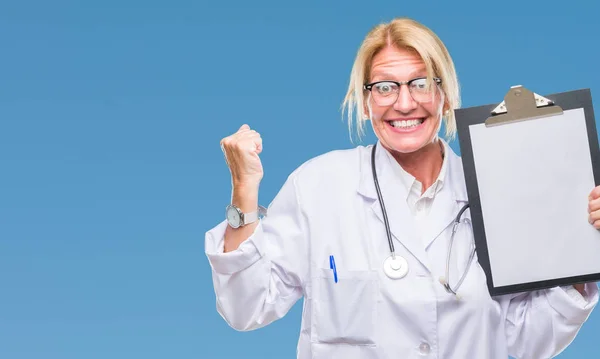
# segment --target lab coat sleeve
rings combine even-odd
[[[571,286],[559,287],[513,295],[502,296],[500,300],[506,312],[506,320],[505,325],[509,354],[517,359],[540,358],[551,358],[559,354],[572,342],[598,302],[598,287],[596,283],[586,283],[585,288],[585,297]]]
[[[294,172],[287,180],[268,208],[267,216],[262,218],[251,236],[234,251],[223,253],[226,221],[220,223],[205,234],[205,251],[211,267],[213,284],[216,297],[217,310],[229,325],[236,330],[243,331],[253,330],[264,326],[284,316],[301,297],[308,267],[307,258],[307,234],[305,222],[298,199]]]

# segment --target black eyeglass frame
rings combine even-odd
[[[389,104],[382,104],[375,100],[380,106],[388,106],[397,101],[400,92],[401,86],[407,84],[410,94],[414,101],[424,104],[425,103],[429,103],[434,99],[432,98],[428,100],[417,99],[412,86],[410,85],[414,82],[420,80],[427,80],[427,77],[419,77],[406,81],[399,82],[391,80],[383,80],[370,83],[364,85],[364,89],[369,91],[372,95],[372,90],[374,86],[380,83],[388,83],[395,84],[398,88],[397,92],[392,92],[396,98]],[[438,86],[443,82],[439,77],[434,77],[431,79],[435,82],[434,86]],[[422,93],[419,95],[423,95]]]
[[[407,81],[397,82],[399,81],[387,80],[383,80],[370,83],[364,85],[364,89],[370,91],[372,90],[373,86],[374,86],[380,83],[392,83],[396,85],[397,85],[399,89],[402,85],[406,85],[410,87],[411,84],[415,81],[419,80],[428,79],[425,77],[419,77]],[[441,79],[437,77],[433,77],[434,82],[438,85],[442,83]]]

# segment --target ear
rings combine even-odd
[[[445,99],[442,109],[442,116],[447,117],[450,111],[450,104]]]
[[[368,96],[365,96],[363,102],[363,113],[364,117],[370,120],[369,110],[368,103]]]

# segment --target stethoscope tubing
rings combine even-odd
[[[448,253],[446,263],[446,275],[445,282],[442,283],[448,292],[454,293],[456,296],[456,292],[464,280],[475,254],[475,249],[471,252],[465,273],[462,275],[454,289],[449,284],[449,267],[452,245],[453,245],[454,235],[460,222],[460,219],[463,214],[469,207],[469,203],[466,203],[460,210],[455,218],[452,230],[452,234],[449,243]],[[371,164],[374,183],[381,209],[384,221],[388,243],[392,259],[392,261],[396,259],[395,251],[390,228],[389,222],[378,179],[375,163],[375,156],[377,144],[374,144],[371,153]]]
[[[385,207],[378,180],[375,163],[375,154],[377,145],[375,144],[372,149],[371,154],[371,161],[373,177],[376,190],[380,205],[384,220],[389,247],[391,254],[393,259],[395,259],[395,251],[392,239],[388,218]]]

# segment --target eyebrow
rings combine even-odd
[[[392,79],[396,79],[397,78],[393,75],[387,72],[375,72],[371,74],[371,78],[374,79],[378,77],[390,80]],[[411,73],[410,78],[411,79],[424,77],[428,77],[425,69],[420,69],[422,70],[418,70]]]

